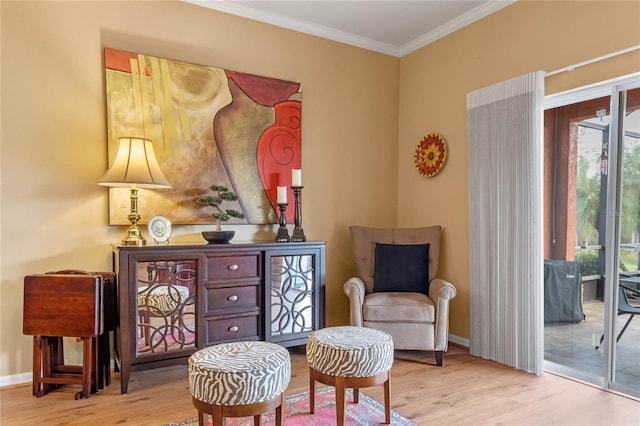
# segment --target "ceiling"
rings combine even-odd
[[[324,0],[271,1],[213,0],[183,0],[189,3],[263,22],[324,38],[394,56],[401,57],[443,37],[515,2],[516,0],[371,0],[367,1],[353,0],[344,1]]]

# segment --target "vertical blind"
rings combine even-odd
[[[544,72],[539,71],[467,93],[468,148],[469,178],[470,274],[471,308],[470,353],[536,374],[542,373],[544,355],[543,336],[543,207],[543,118]]]

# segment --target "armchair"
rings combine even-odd
[[[356,276],[349,279],[342,287],[350,302],[350,325],[369,327],[385,331],[392,335],[395,349],[434,351],[437,365],[442,367],[443,355],[448,346],[448,327],[449,303],[456,295],[456,289],[451,283],[437,278],[440,244],[441,226],[435,226],[419,228],[370,228],[353,225],[350,229]],[[376,281],[376,271],[380,273],[382,260],[376,262],[376,251],[387,245],[425,247],[428,254],[428,263],[416,257],[414,264],[423,263],[427,270],[424,278],[420,278],[424,291],[412,291],[402,283],[396,283],[397,287],[405,287],[398,291],[375,291],[382,286],[383,277],[379,275]],[[407,264],[407,256],[403,255],[398,261],[404,263],[404,267],[398,267],[398,276],[410,276],[405,269],[412,269],[413,265]],[[393,261],[392,256],[385,256],[387,263]]]

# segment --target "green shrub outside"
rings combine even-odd
[[[598,250],[580,250],[575,253],[575,261],[581,263],[584,267],[582,275],[584,276],[589,275],[599,275],[597,270],[598,256]],[[620,250],[620,271],[632,271],[638,269],[638,253],[632,250]]]
[[[582,276],[593,275],[598,275],[597,267],[598,261],[598,250],[580,250],[575,253],[575,260],[583,265],[583,269]]]

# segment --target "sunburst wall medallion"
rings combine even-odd
[[[419,142],[415,151],[414,158],[415,168],[422,176],[431,177],[439,173],[442,168],[443,167],[447,157],[447,145],[445,140],[439,133],[429,133]]]

